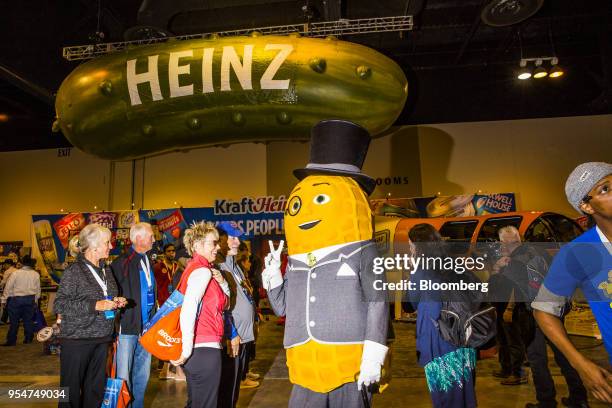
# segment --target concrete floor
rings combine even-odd
[[[0,407],[31,407],[36,408],[57,407],[55,402],[21,402],[17,404],[7,399],[7,389],[41,388],[59,385],[59,360],[57,356],[42,355],[42,344],[34,343],[27,345],[19,344],[14,347],[0,347]],[[285,354],[282,348],[283,327],[276,325],[276,319],[272,316],[268,322],[263,322],[257,347],[257,358],[252,364],[252,370],[265,376],[261,386],[255,389],[242,390],[238,406],[242,408],[265,408],[286,407],[291,388],[285,364]],[[422,369],[416,363],[414,334],[415,326],[410,323],[395,323],[396,339],[393,352],[392,383],[384,393],[375,397],[373,405],[386,408],[405,407],[418,408],[431,406]],[[535,402],[535,393],[530,379],[529,384],[517,386],[503,386],[490,374],[499,367],[495,358],[478,361],[477,394],[480,407],[521,408],[528,402]],[[169,380],[158,380],[158,371],[152,370],[145,403],[147,408],[160,408],[183,407],[186,399],[186,383]],[[584,337],[572,337],[578,347],[594,360],[606,362],[607,356],[600,341]],[[551,369],[557,388],[558,400],[567,394],[567,388],[558,368],[552,362]],[[0,342],[4,341],[8,326],[0,326]],[[591,400],[591,407],[604,407],[607,405]]]

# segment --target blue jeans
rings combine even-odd
[[[146,351],[138,341],[139,336],[135,335],[124,335],[120,334],[116,357],[117,367],[117,377],[126,380],[133,399],[131,406],[133,408],[143,408],[146,389],[150,374],[151,354]]]
[[[33,318],[35,307],[35,298],[34,294],[29,296],[18,296],[9,298],[6,306],[9,317],[10,327],[7,335],[6,344],[16,345],[18,331],[20,320],[23,320],[25,336],[24,342],[28,343],[32,341],[34,336],[33,327]]]

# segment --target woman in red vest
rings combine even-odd
[[[180,359],[171,363],[175,365],[182,365],[187,379],[188,397],[187,407],[196,408],[217,408],[217,395],[221,376],[222,350],[221,343],[224,332],[223,312],[228,304],[229,286],[219,271],[215,269],[213,263],[220,248],[218,244],[218,233],[213,223],[207,222],[194,223],[185,233],[184,240],[185,246],[192,258],[187,265],[178,289],[185,294],[180,316],[180,323],[182,334],[182,351]]]

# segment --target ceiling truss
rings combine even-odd
[[[63,47],[63,57],[68,60],[85,60],[111,53],[124,50],[130,47],[160,43],[166,42],[170,40],[182,40],[205,39],[215,35],[220,37],[249,35],[255,32],[265,35],[279,35],[298,34],[308,37],[319,37],[351,35],[388,32],[409,31],[413,29],[413,15],[371,18],[359,19],[342,19],[334,21],[287,25],[245,29],[208,33],[132,41],[95,44]]]

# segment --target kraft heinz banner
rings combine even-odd
[[[243,197],[237,200],[223,199],[215,200],[214,207],[192,208],[177,208],[150,210],[36,215],[32,216],[34,230],[38,247],[48,271],[57,282],[61,276],[62,265],[69,257],[67,252],[70,239],[81,231],[87,224],[98,223],[111,229],[113,249],[111,255],[118,255],[130,246],[129,230],[132,225],[140,221],[151,223],[155,234],[155,249],[161,252],[161,247],[168,243],[178,243],[182,240],[183,232],[192,222],[204,220],[217,223],[221,221],[234,221],[245,234],[244,239],[283,239],[284,233],[283,217],[286,204],[286,197],[262,196],[264,197]],[[410,217],[465,216],[492,213],[515,211],[515,201],[513,193],[486,195],[467,195],[395,199],[371,200],[371,206],[374,214]]]
[[[164,244],[181,242],[184,230],[193,222],[204,220],[217,223],[221,221],[234,221],[245,234],[244,239],[264,238],[277,240],[282,238],[284,233],[283,222],[284,208],[286,201],[284,195],[278,198],[269,196],[256,198],[244,197],[237,201],[227,200],[215,200],[215,207],[193,208],[179,208],[151,210],[58,214],[33,215],[32,220],[37,244],[47,270],[57,282],[61,277],[64,263],[69,260],[68,245],[71,238],[79,233],[87,224],[98,223],[111,229],[113,249],[110,254],[116,256],[124,250],[130,247],[129,230],[132,225],[140,221],[151,223],[155,234],[155,249],[159,251]]]
[[[370,202],[373,213],[377,215],[385,215],[416,218],[443,217],[455,217],[479,215],[516,211],[515,197],[514,193],[498,193],[500,194],[480,195],[463,195],[392,199],[385,199],[371,200]]]

